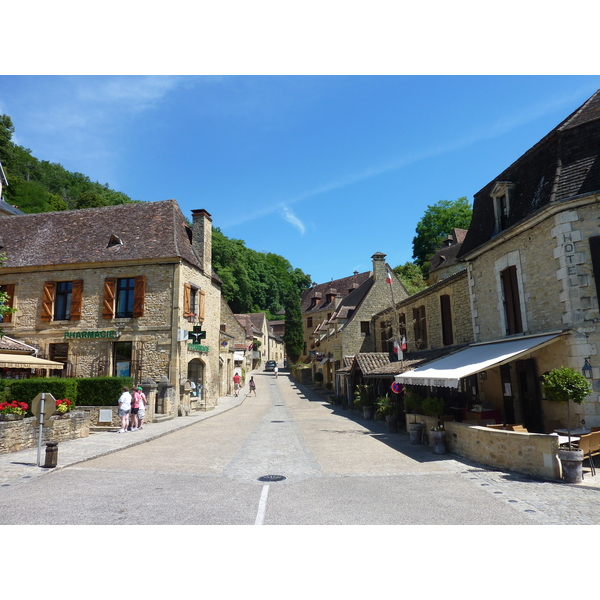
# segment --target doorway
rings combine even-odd
[[[539,433],[543,433],[543,422],[540,397],[541,397],[536,368],[535,359],[528,359],[516,361],[516,369],[522,408],[524,425],[530,432]]]
[[[191,360],[188,364],[188,370],[187,377],[195,386],[195,391],[192,385],[193,393],[200,400],[204,400],[204,391],[203,387],[204,381],[204,364],[201,360],[196,358]]]

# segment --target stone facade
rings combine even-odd
[[[227,376],[220,368],[221,330],[221,282],[211,269],[211,217],[205,210],[193,211],[193,225],[188,228],[175,200],[154,203],[141,203],[96,209],[16,216],[5,219],[2,233],[7,262],[0,272],[0,285],[14,284],[13,306],[17,309],[8,323],[2,323],[5,333],[37,348],[43,357],[52,357],[65,365],[65,369],[51,374],[80,377],[123,374],[133,376],[136,384],[146,380],[157,382],[166,377],[175,391],[175,400],[160,405],[154,417],[176,416],[189,410],[194,404],[205,409],[215,405]],[[61,287],[65,282],[73,285],[61,299],[68,298],[67,310],[60,313]],[[194,380],[199,392],[197,399],[184,388],[187,380]],[[119,313],[120,306],[126,304],[127,293],[132,303],[128,312]],[[188,338],[194,328],[203,333],[195,341]],[[25,239],[34,241],[29,248],[23,243]],[[243,339],[230,339],[232,347]]]

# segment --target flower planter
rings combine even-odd
[[[0,421],[13,421],[22,420],[24,419],[24,415],[12,414],[0,414]]]
[[[410,440],[411,444],[416,445],[422,444],[422,439],[423,423],[409,423],[409,430]]]
[[[363,409],[363,417],[366,419],[373,419],[374,411],[374,410],[373,406],[364,406]]]
[[[388,416],[390,415],[386,416],[386,420],[389,432],[392,433],[397,433],[398,431],[398,418],[395,416]]]
[[[429,437],[433,444],[433,449],[435,454],[446,454],[446,431],[429,431]]]
[[[574,449],[570,450],[565,450],[559,449],[558,456],[561,461],[563,476],[563,480],[567,483],[581,483],[583,480],[583,474],[582,463],[584,459],[583,450]]]

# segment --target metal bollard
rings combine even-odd
[[[53,468],[57,466],[58,450],[58,443],[47,443],[46,446],[45,463],[42,468]]]

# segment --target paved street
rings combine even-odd
[[[405,433],[389,434],[383,421],[365,421],[355,413],[327,403],[321,395],[291,381],[286,374],[254,373],[259,395],[234,397],[222,398],[216,411],[146,426],[142,431],[119,435],[115,433],[92,434],[90,438],[62,443],[59,448],[59,469],[47,470],[36,467],[37,448],[0,457],[0,524],[226,524],[230,525],[339,524],[478,524],[600,524],[600,489],[589,475],[581,486],[542,482],[503,472],[492,471],[450,455],[436,456],[429,447],[411,446]]]

